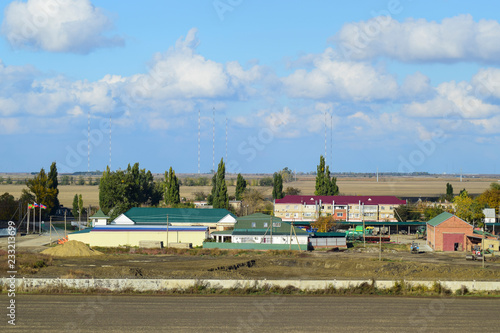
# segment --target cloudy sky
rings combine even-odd
[[[499,149],[500,121],[500,6],[493,1],[428,1],[395,0],[375,1],[301,1],[220,0],[176,1],[28,0],[24,1],[4,1],[0,32],[0,172],[36,171],[56,160],[60,172],[104,170],[110,159],[110,117],[112,169],[124,168],[134,161],[154,172],[162,172],[171,166],[179,173],[198,172],[198,120],[201,115],[201,173],[210,172],[213,165],[213,116],[215,112],[215,163],[227,156],[227,171],[247,173],[273,172],[286,167],[300,171],[313,171],[324,153],[334,172],[368,172],[383,171],[452,173],[500,173]],[[87,152],[89,142],[91,151],[89,167]],[[87,134],[90,119],[90,140]]]

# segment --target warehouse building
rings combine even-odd
[[[474,234],[473,226],[465,221],[452,214],[447,212],[444,212],[427,222],[427,243],[434,251],[470,251],[473,244],[477,243],[477,240],[482,238]]]
[[[93,228],[73,233],[67,237],[71,240],[77,240],[93,246],[113,247],[120,246],[141,246],[141,243],[158,244],[164,247],[182,243],[191,246],[202,246],[205,239],[209,237],[209,232],[217,230],[224,230],[232,228],[236,222],[236,217],[225,209],[164,208],[144,208],[133,208],[122,214],[112,221],[108,222],[109,218],[100,209],[95,215],[90,217]]]

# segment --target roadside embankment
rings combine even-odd
[[[245,290],[262,291],[273,290],[277,293],[287,290],[297,293],[314,294],[350,294],[349,290],[362,294],[390,294],[405,295],[456,294],[460,295],[471,293],[491,292],[495,294],[500,294],[500,281],[475,281],[401,280],[299,280],[292,279],[276,280],[202,279],[100,279],[19,278],[15,280],[17,292],[52,292],[56,293],[83,292],[111,292],[118,293],[122,292],[141,293],[198,293],[195,291],[207,291],[206,293],[220,294],[222,290]],[[0,282],[2,289],[6,289],[9,279],[1,278]]]

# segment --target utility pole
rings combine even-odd
[[[362,213],[363,229],[363,239],[364,247],[366,247],[365,231],[365,227],[364,210],[364,204],[363,202],[362,209]]]
[[[270,218],[270,224],[271,230],[270,234],[271,238],[271,244],[273,244],[273,238],[272,231],[273,233],[273,228],[272,215]]]
[[[482,250],[481,248],[482,256],[482,267],[484,270],[485,264],[485,252],[484,247],[485,231],[484,224],[483,222],[483,226],[482,243]]]
[[[381,252],[382,254],[381,239],[382,229],[379,226],[379,261],[381,261]]]
[[[27,208],[28,206],[27,219],[27,226],[26,233],[29,234],[29,230],[30,218],[30,213],[29,202],[28,204]]]
[[[167,250],[169,247],[169,216],[167,213]]]

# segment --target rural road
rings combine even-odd
[[[160,331],[183,332],[469,332],[474,331],[499,332],[498,312],[500,314],[500,303],[498,299],[460,298],[357,297],[307,296],[226,297],[194,296],[93,296],[71,295],[16,295],[16,324],[15,331],[28,332],[68,331],[73,333],[84,332],[145,332]],[[8,299],[4,293],[0,298],[2,311],[0,329],[6,331],[7,322],[5,312]]]

